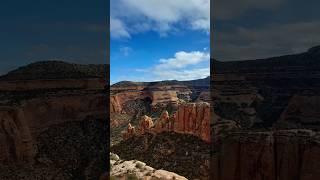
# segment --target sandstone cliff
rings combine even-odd
[[[107,169],[107,165],[103,162],[107,159],[106,154],[108,150],[107,132],[108,126],[106,109],[107,105],[107,95],[104,88],[106,82],[101,81],[100,66],[72,65],[61,62],[42,62],[30,65],[11,72],[0,78],[0,164],[0,179],[50,179],[54,178],[63,179],[70,179],[97,178]],[[50,65],[49,74],[42,76],[46,71],[48,63]],[[76,78],[80,73],[81,77]],[[58,74],[55,78],[54,73]]]
[[[160,117],[156,122],[155,126],[153,121],[150,117],[146,116],[142,116],[140,122],[138,129],[133,133],[131,125],[130,123],[126,132],[124,132],[124,139],[128,139],[130,137],[137,135],[142,135],[147,132],[158,133],[165,132],[170,132],[170,131],[182,134],[189,134],[198,137],[204,141],[209,143],[211,142],[210,137],[211,139],[210,132],[210,105],[207,103],[201,102],[203,103],[191,103],[183,104],[179,105],[178,110],[172,114],[170,118],[168,111],[163,111]]]
[[[137,127],[141,116],[146,115],[150,117],[154,120],[159,118],[161,113],[166,110],[171,114],[177,110],[179,105],[188,102],[205,102],[209,101],[208,95],[209,91],[209,77],[204,79],[189,81],[170,81],[148,82],[134,82],[124,81],[112,85],[110,91],[110,118],[112,130],[111,133],[111,144],[116,144],[121,140],[122,136],[121,132],[127,128],[128,123]]]
[[[319,128],[316,111],[318,102],[320,82],[319,45],[303,53],[255,60],[223,62],[212,59],[211,64],[214,73],[211,80],[213,86],[211,96],[214,101],[213,106],[217,114],[224,119],[233,120],[240,124],[244,128],[266,128],[273,127],[276,123],[278,128],[284,129],[287,128]],[[310,121],[305,123],[301,121]],[[297,115],[301,112],[301,115]]]
[[[319,47],[315,47],[303,53],[255,60],[225,62],[212,60],[211,67],[214,73],[211,77],[212,88],[211,92],[213,117],[211,122],[212,130],[212,147],[213,153],[211,164],[211,179],[222,180],[260,180],[319,179],[319,171],[315,167],[319,165],[319,106],[320,64]]]
[[[282,180],[291,180],[293,179],[308,180],[320,179],[320,172],[317,165],[319,161],[319,146],[320,148],[319,134],[310,130],[281,130],[283,131],[267,132],[238,132],[231,133],[221,141],[221,150],[213,155],[211,164],[212,170],[212,178],[216,180],[245,180],[249,179],[260,180],[273,180],[277,179]]]

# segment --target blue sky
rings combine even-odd
[[[0,34],[1,41],[0,46],[1,51],[0,58],[0,74],[3,74],[18,67],[37,61],[52,60],[60,60],[77,63],[88,64],[106,64],[107,54],[106,43],[107,27],[106,20],[109,13],[108,1],[104,0],[92,0],[94,1],[80,0],[75,1],[69,0],[42,0],[22,1],[12,0],[10,1],[2,1],[0,9],[0,19],[1,23]]]
[[[111,16],[110,18],[111,32],[110,53],[111,83],[115,83],[123,80],[136,81],[181,80],[185,80],[203,78],[210,74],[209,66],[210,56],[209,58],[210,44],[209,32],[210,20],[210,11],[209,0],[178,0],[174,1],[168,0],[111,0]]]

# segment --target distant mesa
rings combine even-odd
[[[106,69],[107,71],[108,64],[79,64],[69,63],[61,61],[40,61],[38,62],[32,63],[28,65],[20,67],[18,69],[11,71],[5,75],[0,76],[0,80],[29,80],[50,79],[70,79],[93,78],[105,78],[107,74]]]
[[[243,73],[252,72],[263,72],[280,71],[284,69],[288,69],[290,67],[296,68],[300,68],[312,70],[320,68],[320,46],[316,46],[309,49],[308,51],[301,53],[289,55],[259,59],[247,60],[225,61],[222,60],[212,59],[211,64],[211,71],[215,73],[239,72]]]
[[[206,78],[194,80],[185,81],[171,80],[160,81],[150,82],[143,82],[125,81],[121,81],[112,85],[112,87],[120,87],[137,86],[156,86],[173,85],[178,85],[195,86],[205,86],[209,87],[210,85],[210,79],[211,78],[207,77]]]

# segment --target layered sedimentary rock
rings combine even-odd
[[[231,133],[221,141],[222,143],[220,154],[214,154],[211,166],[214,167],[214,172],[212,173],[213,179],[220,180],[245,180],[249,179],[260,180],[273,180],[277,179],[282,180],[289,180],[296,179],[307,180],[320,179],[320,172],[317,166],[320,159],[320,143],[319,134],[310,130],[281,130],[283,131],[267,132],[245,132]]]
[[[177,93],[178,92],[174,91],[168,90],[170,91],[152,91],[151,93],[152,105],[162,104],[166,104],[165,105],[169,103],[174,104],[176,104],[178,102]]]
[[[153,127],[154,125],[153,120],[149,117],[145,115],[141,117],[139,126],[141,133],[143,133],[147,131]]]
[[[148,82],[135,82],[123,81],[112,85],[110,91],[110,118],[112,130],[111,133],[111,141],[113,145],[121,141],[123,136],[122,132],[126,130],[128,123],[130,123],[139,129],[140,116],[147,115],[151,117],[156,121],[162,112],[166,110],[171,114],[176,111],[179,105],[180,104],[188,102],[200,102],[208,100],[207,96],[209,91],[209,78],[202,79],[189,81],[170,81]]]
[[[211,80],[214,85],[211,94],[213,101],[213,111],[215,115],[212,121],[213,156],[211,166],[213,166],[212,179],[231,180],[263,179],[267,180],[312,179],[319,179],[319,170],[314,166],[319,166],[319,137],[318,133],[319,127],[319,114],[320,60],[320,46],[310,49],[306,52],[298,54],[275,57],[263,59],[240,61],[225,62],[213,60],[211,65],[214,73]],[[312,129],[313,131],[302,129]]]
[[[211,137],[210,136],[210,105],[207,103],[201,102],[203,103],[195,103],[181,104],[178,108],[177,112],[176,112],[170,117],[168,112],[164,111],[161,115],[159,119],[154,126],[153,121],[150,117],[144,115],[141,118],[137,135],[143,134],[146,132],[151,132],[160,133],[164,131],[171,131],[182,134],[190,134],[198,137],[206,142],[210,142]],[[131,133],[131,130],[128,129],[124,134],[125,140],[130,135],[136,135]]]
[[[186,104],[180,105],[176,114],[176,117],[174,121],[174,132],[190,134],[194,135],[199,137],[205,141],[210,142],[210,105],[207,103],[190,103]]]
[[[209,79],[207,78],[202,80],[186,81],[168,81],[152,82],[148,83],[144,82],[129,82],[125,81],[117,83],[111,86],[111,107],[111,112],[119,112],[120,108],[125,113],[131,113],[125,111],[123,107],[126,106],[127,102],[138,100],[147,100],[151,108],[160,105],[177,104],[181,100],[189,102],[195,100],[199,97],[201,93],[208,92],[209,90]],[[203,93],[199,99],[206,99]]]
[[[110,112],[113,113],[121,113],[122,111],[122,106],[121,108],[120,102],[118,98],[118,96],[110,96]]]
[[[25,120],[23,113],[20,109],[18,109],[7,107],[2,107],[0,111],[0,164],[11,164],[27,162],[28,163],[32,163],[35,155],[36,154],[34,145],[34,141],[31,134],[30,128]]]
[[[290,110],[294,108],[295,101],[301,101],[303,107],[309,108],[316,107],[316,97],[312,102],[311,97],[315,97],[319,96],[320,80],[320,72],[319,55],[320,49],[318,45],[304,53],[276,57],[253,60],[225,62],[212,60],[212,68],[214,72],[212,83],[214,84],[212,94],[215,105],[215,110],[222,118],[234,120],[240,122],[247,128],[266,127],[270,127],[287,117],[291,119],[287,125],[292,128],[307,127],[311,127],[308,123],[306,124],[300,123],[296,115],[284,115],[289,109],[288,105],[291,106]],[[314,119],[309,117],[304,118],[315,122],[317,118]],[[283,125],[278,127],[284,128],[286,122],[281,122]],[[317,128],[316,122],[312,128]],[[298,124],[295,124],[295,118]]]
[[[281,114],[280,118],[275,126],[281,128],[302,128],[300,127],[317,128],[320,124],[320,113],[319,109],[320,105],[320,96],[312,94],[306,95],[308,94],[303,94],[305,95],[295,95],[291,98],[290,99],[288,104],[286,108]]]
[[[106,108],[107,96],[105,92],[105,82],[101,81],[101,77],[83,77],[87,71],[92,71],[91,67],[84,66],[70,65],[59,62],[53,62],[48,65],[62,67],[55,70],[51,69],[47,71],[52,73],[58,71],[64,74],[58,74],[59,78],[54,78],[54,74],[43,75],[45,67],[48,63],[41,63],[21,68],[4,76],[0,77],[0,165],[0,179],[50,179],[56,177],[59,179],[70,179],[95,178],[99,176],[107,167],[102,163],[106,158],[103,151],[107,152],[108,143],[106,129],[108,128]],[[95,75],[95,69],[91,72]],[[82,76],[75,79],[77,75]],[[51,79],[41,79],[46,77]],[[71,72],[64,70],[70,70],[71,67]],[[22,79],[14,79],[20,77]]]

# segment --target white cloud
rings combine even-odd
[[[110,29],[111,37],[114,38],[130,38],[130,35],[128,31],[127,31],[125,26],[121,20],[117,19],[111,17],[110,20]]]
[[[204,61],[208,61],[210,59],[210,55],[207,53],[202,52],[198,51],[194,51],[190,52],[181,51],[176,53],[175,54],[173,58],[164,59],[160,59],[159,61],[160,63],[154,68],[159,69],[176,69],[185,68],[186,66],[199,64],[200,63]]]
[[[131,34],[148,31],[156,31],[161,35],[165,35],[171,31],[178,29],[184,29],[186,28],[194,30],[201,30],[206,32],[210,32],[210,0],[111,0],[111,17],[121,20],[123,23],[123,27],[125,27],[125,31],[130,35]]]
[[[136,72],[146,73],[150,76],[155,80],[190,80],[204,78],[210,75],[210,67],[209,69],[210,56],[208,52],[195,51],[187,52],[183,51],[175,53],[174,57],[166,59],[160,59],[158,63],[152,67],[148,69],[136,69]]]

